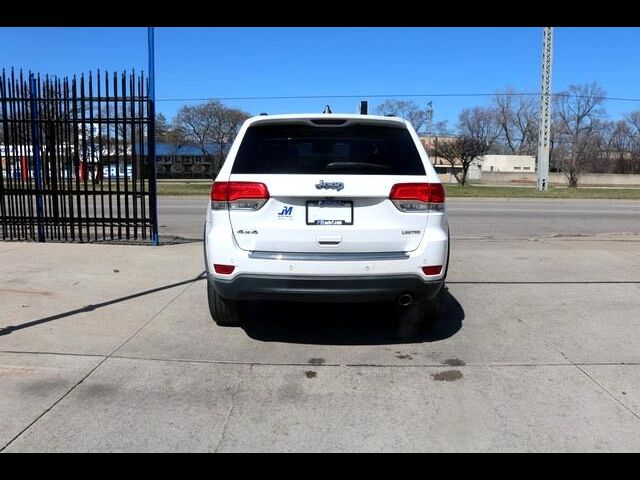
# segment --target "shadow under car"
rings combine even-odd
[[[287,302],[250,302],[241,328],[253,339],[268,342],[334,345],[375,345],[432,342],[446,339],[452,336],[461,329],[464,318],[464,309],[446,287],[439,296],[432,313],[432,321],[420,321],[409,314],[398,319],[397,312],[398,306],[387,303],[309,303]]]

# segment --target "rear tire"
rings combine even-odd
[[[210,314],[214,322],[219,326],[238,326],[241,322],[241,304],[237,301],[222,298],[215,290],[211,282],[207,282],[207,286],[208,302]]]

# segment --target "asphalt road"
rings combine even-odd
[[[606,234],[640,234],[640,202],[634,201],[606,200],[570,200],[451,198],[447,202],[452,237],[456,239],[479,238],[513,239],[520,238],[542,238],[558,236],[588,236]],[[161,235],[195,239],[202,239],[202,229],[207,199],[200,197],[165,197],[159,197],[159,222]]]

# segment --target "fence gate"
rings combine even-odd
[[[117,241],[151,241],[152,217],[149,206],[155,208],[155,183],[149,181],[153,172],[148,161],[149,141],[147,134],[153,127],[152,105],[149,101],[147,81],[143,74],[108,73],[61,79],[47,76],[42,79],[37,75],[3,71],[0,80],[1,121],[0,126],[0,239],[74,242]]]

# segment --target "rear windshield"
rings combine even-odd
[[[277,124],[273,125],[254,126],[248,129],[241,144],[232,169],[232,173],[243,174],[326,174],[330,173],[380,175],[425,175],[425,170],[418,151],[408,131],[403,128],[357,124],[343,127],[338,127]]]

